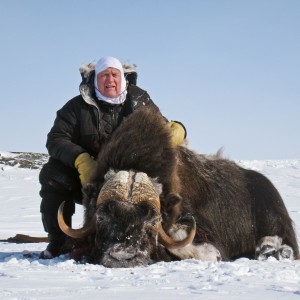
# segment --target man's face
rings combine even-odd
[[[121,91],[121,74],[119,70],[111,67],[101,72],[97,75],[97,82],[98,88],[101,94],[106,97],[110,98],[114,98],[120,95]]]

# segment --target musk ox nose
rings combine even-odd
[[[119,244],[115,245],[112,248],[109,253],[111,257],[112,257],[115,259],[120,261],[133,259],[136,255],[137,254],[136,250],[132,247],[127,247],[126,250]]]

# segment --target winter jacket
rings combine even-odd
[[[82,81],[80,85],[80,94],[67,102],[58,112],[52,128],[48,134],[46,146],[50,157],[57,159],[69,167],[74,168],[74,161],[79,154],[86,152],[96,158],[103,144],[122,121],[127,116],[137,109],[142,106],[152,105],[156,107],[147,92],[134,85],[129,85],[127,89],[127,94],[125,102],[119,105],[111,105],[96,99],[94,89],[94,65],[84,65],[80,70],[82,77]],[[159,109],[157,108],[159,114]]]

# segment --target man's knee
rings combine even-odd
[[[39,179],[41,186],[40,195],[42,199],[40,209],[41,213],[53,214],[57,214],[58,209],[60,204],[64,201],[66,201],[66,210],[68,210],[71,215],[74,213],[75,207],[75,202],[80,204],[81,194],[81,186],[80,181],[78,175],[75,170],[65,166],[60,162],[54,159],[50,158],[49,162],[44,165],[40,173]]]
[[[50,158],[48,162],[44,165],[40,173],[39,177],[40,185],[41,183],[42,190],[51,192],[68,193],[76,191],[81,190],[81,185],[80,180],[78,174],[76,170],[68,167],[63,164],[57,160]]]

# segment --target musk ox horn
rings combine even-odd
[[[195,220],[193,216],[191,216],[193,223],[192,229],[191,230],[187,236],[187,237],[182,240],[177,241],[177,240],[172,239],[171,237],[167,235],[162,226],[161,223],[159,223],[158,228],[158,232],[160,236],[162,244],[168,249],[173,250],[183,248],[189,244],[191,244],[195,236],[196,232],[196,224]]]
[[[58,223],[61,230],[67,235],[73,238],[77,239],[85,237],[89,235],[95,231],[96,221],[95,215],[93,218],[87,225],[79,229],[73,229],[66,224],[63,217],[63,210],[65,202],[65,200],[60,206],[58,212],[57,219],[58,217]]]
[[[107,200],[111,200],[112,199],[122,201],[126,201],[137,204],[142,201],[145,201],[149,203],[160,213],[160,205],[159,194],[156,182],[150,178],[149,178],[147,174],[142,172],[126,171],[119,171],[118,173],[114,173],[106,182],[102,188],[99,194],[97,201],[97,205]]]
[[[97,206],[104,201],[112,199],[122,201],[128,201],[136,204],[142,201],[146,201],[152,205],[159,213],[160,207],[159,194],[155,187],[155,182],[146,175],[145,173],[129,171],[120,171],[117,173],[110,171],[107,179],[99,194],[97,201]],[[63,213],[64,201],[59,208],[57,217],[60,229],[67,235],[73,238],[77,239],[85,237],[93,233],[96,228],[96,216],[94,215],[91,221],[85,226],[79,229],[73,229],[66,224],[63,217]]]
[[[155,181],[149,178],[146,173],[130,171],[118,171],[120,172],[111,174],[102,188],[97,199],[97,206],[103,202],[112,199],[122,201],[128,201],[137,204],[142,201],[146,201],[152,205],[156,211],[160,213],[160,202],[158,189]],[[63,217],[63,213],[64,201],[60,206],[58,212],[58,222],[61,229],[66,235],[76,239],[86,237],[95,231],[96,225],[96,216],[94,215],[91,221],[85,226],[79,229],[73,229],[66,224]],[[193,226],[187,237],[180,241],[176,241],[166,234],[162,227],[161,223],[158,224],[158,233],[164,246],[169,249],[178,249],[184,247],[193,242],[196,232],[196,222],[192,216]]]

